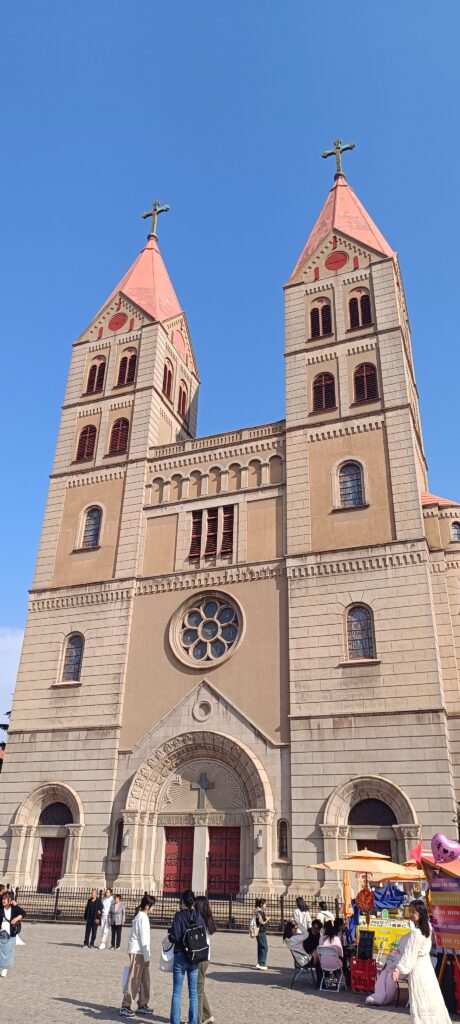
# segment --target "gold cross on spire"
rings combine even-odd
[[[332,150],[323,152],[321,155],[324,159],[330,156],[335,156],[336,160],[336,166],[337,168],[335,177],[343,175],[341,155],[344,151],[355,149],[355,143],[350,143],[342,146],[341,138],[334,141],[334,147]]]
[[[155,200],[150,211],[145,212],[141,215],[143,219],[150,217],[152,217],[151,229],[147,238],[153,238],[157,239],[157,225],[158,215],[164,212],[168,212],[170,209],[170,205],[160,205],[159,201]]]

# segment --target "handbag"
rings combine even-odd
[[[160,949],[159,968],[161,972],[172,972],[174,965],[174,943],[171,943],[167,935],[162,941]]]
[[[249,929],[249,934],[251,938],[257,938],[259,934],[260,929],[259,927],[259,923],[257,914],[254,914],[251,919]]]

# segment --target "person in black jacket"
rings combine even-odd
[[[0,909],[0,977],[6,977],[8,969],[13,966],[16,943],[16,937],[20,930],[20,924],[26,912],[20,908],[16,902],[12,904],[12,893],[6,890],[2,893]]]
[[[189,961],[185,954],[183,942],[185,932],[194,925],[204,926],[203,918],[194,908],[195,897],[192,890],[186,890],[182,895],[180,909],[175,915],[168,933],[169,939],[174,945],[173,990],[171,1006],[171,1024],[180,1024],[181,1018],[181,997],[185,974],[187,974],[190,1008],[189,1006],[188,1024],[198,1024],[198,963],[194,964]]]
[[[93,887],[85,909],[84,916],[86,923],[84,942],[83,946],[94,948],[98,926],[100,926],[103,909],[102,901],[98,895],[97,890]]]

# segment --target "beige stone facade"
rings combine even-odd
[[[397,259],[388,246],[363,244],[363,230],[341,230],[333,223],[298,265],[286,288],[286,421],[196,438],[198,375],[184,313],[176,310],[170,281],[161,316],[152,315],[152,302],[168,277],[154,238],[138,259],[151,261],[144,283],[145,305],[130,294],[129,274],[74,345],[15,696],[6,763],[1,777],[2,875],[19,884],[46,886],[58,871],[62,886],[108,883],[171,892],[186,882],[211,891],[337,891],[336,879],[319,877],[305,865],[357,848],[358,843],[386,844],[393,857],[403,859],[419,837],[453,829],[460,763],[460,506],[422,493],[428,490],[408,320]],[[357,391],[362,366],[371,367],[373,385],[367,395]],[[331,312],[326,331],[312,329],[325,303]],[[92,391],[92,366],[104,365],[103,386]],[[135,354],[135,370],[128,381],[121,362]],[[365,310],[364,323],[352,322],[354,300]],[[328,400],[318,400],[318,389],[328,386]],[[87,532],[94,513],[99,530]]]

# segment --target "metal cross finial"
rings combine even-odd
[[[206,803],[206,791],[215,788],[215,783],[208,782],[205,772],[201,772],[198,783],[191,783],[191,790],[199,790],[198,803],[198,809],[205,809]]]
[[[157,238],[157,225],[158,215],[164,212],[168,212],[170,209],[170,205],[161,205],[157,199],[153,203],[151,210],[146,212],[141,215],[143,219],[150,217],[152,217],[151,231],[149,233],[148,238]]]
[[[335,156],[336,160],[336,166],[337,168],[335,177],[343,175],[341,155],[344,151],[355,149],[355,143],[350,143],[342,146],[341,138],[334,141],[334,147],[332,150],[323,152],[321,155],[324,159],[330,156]]]

